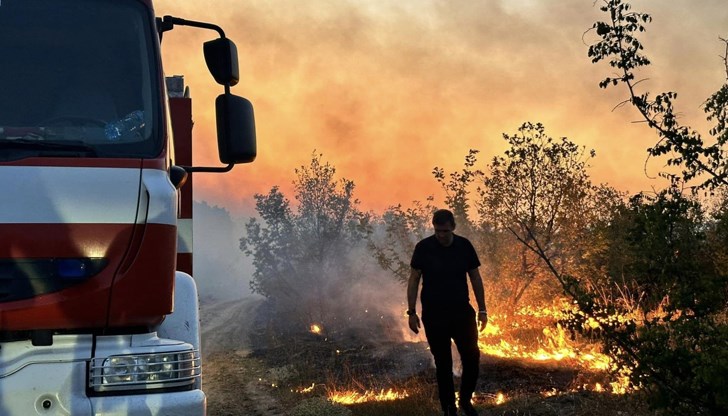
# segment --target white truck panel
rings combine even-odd
[[[0,223],[68,223],[129,224],[143,220],[148,223],[176,225],[177,201],[176,190],[170,181],[167,171],[154,169],[69,167],[5,166],[3,177],[24,179],[0,181],[0,195],[4,195],[0,214]],[[141,196],[143,203],[139,205],[145,218],[137,218],[138,201]],[[103,201],[104,209],[99,209],[99,201]]]
[[[7,342],[0,345],[0,416],[24,416],[41,415],[45,416],[92,415],[91,403],[85,393],[86,382],[87,362],[91,355],[92,335],[65,335],[54,337],[52,346],[33,346],[30,341]]]
[[[200,389],[191,391],[167,393],[161,394],[133,395],[123,396],[92,397],[91,401],[94,415],[115,416],[126,416],[130,415],[147,416],[198,416],[206,414],[206,397]]]
[[[199,324],[199,305],[197,287],[192,277],[185,273],[181,272],[176,272],[175,277],[175,287],[173,313],[166,316],[164,320],[157,329],[158,337],[184,341],[190,344],[196,349],[200,350],[200,336],[201,332]]]
[[[0,180],[0,195],[4,195],[0,212],[0,223],[72,223],[134,224],[136,215],[140,180],[140,170],[124,168],[52,167],[24,166],[3,166],[3,178],[23,178],[19,180]],[[99,210],[99,201],[103,201],[105,209]]]
[[[4,380],[9,382],[0,382],[0,413],[4,416],[30,416],[34,415],[53,416],[80,416],[93,415],[91,403],[85,393],[86,371],[86,362],[59,362],[57,363],[42,363],[29,365]]]
[[[175,275],[175,287],[173,313],[166,316],[164,320],[157,329],[158,335],[163,338],[179,340],[186,342],[192,345],[195,350],[201,351],[201,334],[199,310],[199,302],[197,288],[195,282],[191,276],[185,273],[177,271]],[[201,378],[198,378],[195,384],[195,388],[201,388]]]
[[[175,225],[177,222],[177,191],[170,181],[168,172],[162,170],[150,169],[144,169],[142,172],[142,181],[141,192],[145,192],[148,199],[148,208],[146,214],[146,223]]]

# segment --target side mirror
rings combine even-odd
[[[253,107],[248,99],[230,94],[220,94],[216,100],[216,118],[217,124],[219,157],[221,162],[227,164],[248,163],[254,161],[257,154],[255,125]]]
[[[234,43],[230,40],[226,38],[219,38],[203,43],[203,49],[204,55],[207,66],[210,72],[217,83],[223,85],[233,86],[237,84],[239,80],[239,70],[237,53],[237,49]]]

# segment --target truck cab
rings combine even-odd
[[[171,17],[157,18],[149,0],[1,0],[0,5],[0,201],[0,415],[47,415],[144,414],[205,415],[205,396],[200,387],[201,368],[196,287],[192,278],[177,266],[181,187],[193,172],[229,171],[236,163],[252,162],[256,153],[252,104],[229,91],[238,81],[236,47],[216,25]],[[215,100],[221,168],[194,167],[176,160],[175,151],[191,154],[191,144],[175,138],[191,138],[191,121],[174,124],[190,131],[173,131],[171,120],[175,118],[166,87],[160,52],[161,35],[178,25],[215,30],[220,37],[204,44],[204,55],[213,78],[225,91]]]

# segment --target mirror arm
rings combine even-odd
[[[203,22],[188,20],[167,15],[162,18],[164,31],[171,30],[174,25],[187,26],[197,27],[200,28],[214,30],[219,34],[221,38],[225,38],[225,34],[223,30],[220,26],[214,24]]]
[[[201,167],[183,166],[179,166],[189,173],[197,172],[220,173],[230,172],[235,165],[231,163],[226,166],[222,167]]]

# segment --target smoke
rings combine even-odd
[[[239,221],[234,221],[231,217],[229,212],[223,208],[210,205],[204,201],[195,201],[193,207],[194,216],[193,227],[193,250],[194,254],[193,275],[197,284],[201,301],[205,303],[213,301],[223,301],[243,298],[251,294],[249,284],[253,269],[251,260],[243,255],[239,248],[239,239],[243,229]]]
[[[345,294],[335,311],[337,316],[347,317],[348,323],[347,333],[351,331],[358,333],[357,338],[367,339],[369,345],[385,345],[393,343],[424,341],[424,337],[413,334],[409,329],[405,312],[407,308],[406,299],[406,287],[395,279],[391,273],[382,269],[367,248],[362,245],[351,253],[347,261],[361,274],[351,287],[345,288]],[[335,286],[343,283],[333,278],[329,283]]]
[[[610,69],[589,63],[583,33],[601,16],[596,3],[574,0],[561,2],[507,1],[470,2],[458,1],[387,2],[285,2],[219,1],[213,9],[201,3],[157,2],[157,11],[219,23],[238,45],[242,80],[233,90],[252,99],[256,109],[260,156],[253,165],[239,168],[224,177],[199,177],[203,199],[234,207],[251,202],[243,197],[285,182],[284,174],[300,164],[314,147],[331,155],[332,161],[356,178],[365,206],[380,210],[396,201],[415,201],[433,185],[429,173],[434,165],[456,166],[469,148],[478,148],[485,154],[499,154],[501,133],[512,131],[524,121],[541,121],[549,128],[605,155],[597,163],[598,179],[622,185],[643,181],[644,132],[629,124],[635,115],[610,112],[624,94],[600,91],[596,84]],[[723,82],[718,54],[722,51],[716,41],[727,13],[716,0],[699,4],[681,2],[655,11],[649,4],[634,5],[656,15],[646,38],[654,63],[666,63],[648,77],[667,77],[678,91],[712,88]],[[219,90],[212,83],[196,47],[213,35],[182,27],[165,35],[164,50],[168,73],[186,73],[194,99],[199,163],[215,162],[212,102]],[[685,67],[701,69],[701,76],[683,77]],[[707,95],[701,94],[686,104],[693,111]],[[671,59],[674,47],[679,45],[679,59]],[[669,26],[678,17],[681,24]]]
[[[597,82],[611,71],[606,65],[592,65],[586,53],[589,36],[582,36],[594,21],[603,19],[597,3],[580,0],[549,2],[528,0],[383,2],[271,1],[221,0],[212,8],[203,3],[163,1],[156,2],[157,12],[214,22],[222,26],[238,46],[242,81],[232,91],[249,97],[255,105],[259,140],[259,160],[224,176],[200,176],[197,185],[202,198],[228,207],[238,216],[250,202],[250,194],[264,192],[275,184],[287,184],[285,174],[305,160],[312,147],[326,153],[336,165],[353,174],[366,208],[380,210],[397,201],[412,201],[432,192],[432,166],[456,167],[469,148],[476,148],[489,156],[502,151],[501,133],[512,131],[524,121],[541,121],[550,129],[604,155],[595,162],[595,179],[634,191],[652,186],[643,173],[646,132],[630,123],[636,116],[628,111],[612,112],[613,107],[624,99],[624,92],[599,90]],[[657,90],[664,86],[682,92],[688,116],[700,116],[699,104],[722,83],[724,75],[717,55],[723,52],[717,38],[723,32],[727,13],[720,0],[697,2],[678,1],[659,8],[648,2],[636,2],[634,7],[654,14],[655,20],[644,37],[653,66],[645,75]],[[213,34],[180,27],[165,35],[163,49],[167,73],[185,73],[192,92],[196,127],[196,164],[216,163],[212,101],[222,90],[211,81],[198,49]]]
[[[268,306],[259,311],[258,324],[276,332],[274,337],[288,343],[288,337],[308,332],[313,324],[321,329],[317,336],[344,346],[353,347],[386,345],[401,342],[405,339],[407,324],[404,313],[406,296],[405,288],[380,268],[367,250],[366,245],[362,242],[344,254],[340,252],[322,260],[312,258],[303,262],[299,259],[283,259],[283,263],[289,260],[296,265],[297,272],[284,282],[268,286],[270,292],[267,301]]]

